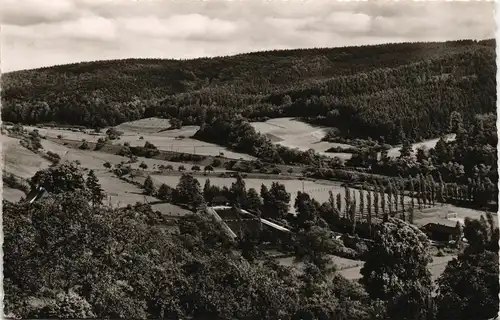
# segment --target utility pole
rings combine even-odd
[[[305,188],[304,185],[304,181],[302,181],[302,192],[304,193]]]

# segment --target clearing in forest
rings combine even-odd
[[[340,147],[347,148],[351,147],[350,145],[337,143],[326,142],[321,140],[326,134],[328,130],[326,127],[314,126],[301,121],[296,120],[293,118],[286,117],[284,118],[276,118],[268,120],[265,122],[252,122],[251,125],[260,133],[267,136],[270,140],[276,144],[282,145],[291,148],[297,148],[300,150],[305,151],[309,149],[312,149],[321,154],[333,157],[337,156],[342,159],[349,159],[352,155],[349,153],[325,153],[326,150],[333,147]]]

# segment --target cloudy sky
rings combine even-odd
[[[407,41],[434,41],[469,38],[480,39],[495,37],[494,3],[482,1],[460,2],[426,2],[375,0],[364,2],[337,2],[333,0],[135,0],[2,0],[1,51],[1,70],[8,71],[83,61],[136,57],[179,58],[226,55],[259,50],[316,47],[329,47]]]

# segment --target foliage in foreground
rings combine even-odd
[[[369,319],[372,312],[370,301],[360,286],[337,277],[312,281],[306,276],[301,277],[290,268],[279,266],[272,262],[250,263],[234,251],[235,246],[218,225],[202,216],[191,216],[179,222],[180,234],[170,234],[164,225],[152,222],[154,214],[147,205],[116,210],[90,205],[86,194],[78,191],[57,194],[30,205],[26,202],[14,204],[5,202],[3,211],[5,242],[4,248],[5,314],[26,317],[44,318],[53,317],[76,318],[87,317],[136,318],[204,318],[285,319],[299,315],[319,317],[336,315],[346,319]]]

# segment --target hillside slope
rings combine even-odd
[[[207,112],[217,113],[237,109],[249,119],[284,116],[315,117],[309,120],[331,125],[348,119],[350,127],[368,125],[375,139],[382,135],[389,141],[394,140],[399,127],[415,138],[427,137],[437,133],[451,110],[474,113],[493,112],[495,105],[495,45],[493,40],[485,41],[459,41],[439,43],[410,43],[326,49],[285,50],[261,52],[225,57],[184,60],[140,59],[89,62],[8,73],[3,75],[2,114],[4,121],[31,123],[49,122],[102,127],[149,116],[177,117],[185,124],[200,124]],[[427,109],[436,109],[441,113],[428,125],[422,118],[429,115]],[[366,133],[339,126],[344,135],[358,136]],[[209,109],[215,104],[226,111]],[[413,130],[411,123],[418,123],[420,127]],[[416,115],[414,109],[423,110]]]

